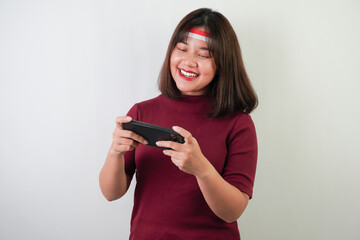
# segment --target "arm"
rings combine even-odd
[[[124,156],[125,152],[130,151],[139,146],[139,142],[146,144],[146,141],[141,137],[137,135],[130,131],[124,130],[122,128],[121,123],[132,121],[130,117],[118,117],[116,120],[116,125],[115,129],[113,133],[113,142],[111,146],[106,159],[103,167],[100,173],[99,180],[100,187],[103,194],[108,201],[112,201],[122,197],[127,191],[129,187],[132,178],[125,173],[125,163]]]
[[[229,223],[236,221],[242,214],[247,206],[249,200],[249,196],[238,189],[229,183],[225,181],[212,165],[208,162],[209,166],[207,171],[205,171],[201,174],[195,176],[196,178],[202,193],[207,203],[213,212],[220,218],[225,221]]]
[[[185,143],[181,144],[169,141],[163,141],[156,143],[160,146],[170,148],[174,150],[164,150],[164,154],[170,156],[173,163],[181,170],[195,176],[199,185],[201,191],[207,203],[213,212],[221,219],[229,223],[236,221],[241,215],[245,209],[249,200],[249,196],[224,180],[202,153],[198,143],[194,137],[187,131],[179,127],[172,128],[186,138],[185,139]]]
[[[122,154],[115,152],[110,148],[106,159],[103,167],[100,173],[99,180],[101,190],[103,194],[108,201],[112,201],[122,197],[127,191],[130,185],[131,179],[125,172],[124,163],[124,154]]]

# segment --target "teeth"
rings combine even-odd
[[[190,73],[186,72],[182,70],[180,70],[181,74],[185,76],[186,77],[190,78],[194,78],[198,76],[198,74]]]

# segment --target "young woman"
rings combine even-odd
[[[136,184],[132,217],[130,239],[241,239],[236,221],[244,211],[252,195],[257,159],[257,143],[254,125],[249,114],[257,105],[257,98],[245,71],[236,34],[227,19],[220,13],[207,9],[198,9],[188,14],[178,25],[173,34],[159,78],[159,88],[162,94],[157,97],[134,105],[126,116],[118,117],[113,135],[113,141],[100,176],[100,186],[105,197],[110,201],[122,197],[127,191],[133,176],[136,171]],[[146,145],[146,140],[130,131],[123,130],[121,124],[132,119],[171,128],[186,138],[184,144],[167,141],[157,142],[158,146],[169,148],[173,150],[164,150]]]

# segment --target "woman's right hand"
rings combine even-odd
[[[118,154],[123,154],[128,151],[130,151],[138,147],[140,143],[145,144],[149,143],[144,139],[144,138],[138,135],[131,131],[125,130],[122,127],[122,123],[130,122],[131,121],[131,117],[127,116],[121,116],[116,118],[116,126],[113,132],[113,140],[110,151],[113,153]]]

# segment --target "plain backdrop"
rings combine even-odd
[[[360,112],[360,2],[355,0],[327,1],[323,0],[199,1],[190,0],[176,1],[159,0],[155,1],[67,0],[55,1],[27,0],[0,0],[0,240],[38,239],[68,240],[79,239],[128,239],[134,184],[122,199],[108,203],[99,191],[98,176],[111,143],[115,117],[126,113],[134,103],[159,95],[156,83],[171,35],[178,22],[189,12],[200,7],[210,7],[223,13],[231,22],[239,39],[246,67],[260,101],[259,107],[251,114],[256,125],[259,145],[259,158],[253,198],[244,214],[238,221],[242,238],[247,240],[360,239],[359,221],[360,209]]]

